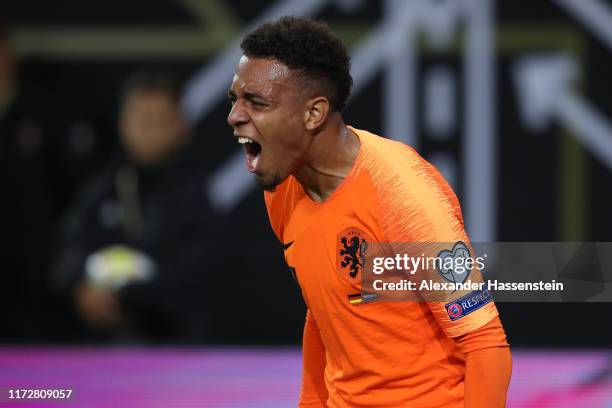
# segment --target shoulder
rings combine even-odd
[[[383,194],[387,194],[403,196],[409,195],[412,202],[427,199],[432,194],[441,193],[440,188],[445,192],[451,189],[438,170],[417,153],[415,149],[400,142],[381,137],[368,132],[357,130],[363,145],[363,150],[361,158],[361,166],[370,176],[377,192]]]
[[[372,177],[381,182],[380,187],[384,186],[384,182],[395,181],[406,184],[406,187],[415,188],[422,182],[429,181],[441,177],[437,169],[423,158],[414,148],[398,141],[389,139],[361,130],[354,129],[358,134],[363,145],[362,166],[370,173]]]
[[[369,174],[382,215],[382,223],[390,238],[399,242],[408,240],[419,241],[452,241],[458,238],[464,239],[463,221],[458,200],[452,189],[438,170],[421,156],[411,147],[399,142],[383,138],[367,132],[356,130],[363,144],[362,166]]]

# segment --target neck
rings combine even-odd
[[[295,174],[296,178],[313,201],[318,202],[323,202],[335,191],[349,173],[355,162],[360,146],[360,142],[358,138],[343,122],[339,113],[335,113],[324,127],[313,137],[313,141],[309,149],[304,163]]]

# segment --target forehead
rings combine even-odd
[[[267,93],[272,92],[278,87],[292,87],[292,74],[290,69],[281,62],[274,59],[252,58],[243,55],[238,64],[232,83],[232,90],[235,92],[246,91]]]
[[[127,95],[123,102],[121,110],[123,114],[129,116],[147,114],[151,115],[172,114],[176,111],[177,107],[175,102],[171,96],[163,92],[150,91],[148,92],[134,92]]]
[[[124,98],[126,104],[153,104],[170,105],[174,105],[174,100],[173,96],[168,93],[161,90],[151,89],[144,89],[140,90],[134,90],[125,95],[125,100]]]

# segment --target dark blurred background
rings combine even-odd
[[[261,192],[254,188],[225,119],[229,110],[225,95],[240,54],[235,47],[244,30],[272,15],[301,14],[325,20],[346,41],[353,55],[354,95],[344,114],[347,124],[415,145],[419,152],[439,167],[454,187],[462,203],[472,241],[612,241],[612,95],[609,78],[612,67],[612,25],[596,7],[612,8],[610,1],[376,1],[132,1],[21,1],[0,5],[0,177],[2,233],[0,283],[1,343],[204,344],[300,344],[305,310],[298,287],[284,264],[281,247],[270,230]],[[567,347],[612,347],[611,303],[540,304],[504,303],[498,306],[512,346]],[[190,139],[153,164],[132,159],[121,140],[123,118],[136,96],[119,97],[134,72],[166,72],[184,85],[178,100],[156,86],[136,90],[170,96],[146,112],[156,118],[155,108],[191,124]],[[138,231],[130,235],[125,215],[136,207]],[[94,279],[104,273],[130,276],[122,283]],[[109,309],[107,316],[91,316],[87,309]],[[153,275],[141,274],[144,265],[152,265]],[[172,111],[178,103],[184,114]]]

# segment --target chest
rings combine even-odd
[[[313,203],[305,199],[295,207],[282,237],[285,249],[285,260],[298,281],[307,304],[317,303],[324,304],[328,302],[349,304],[351,297],[360,293],[363,270],[369,247],[374,243],[384,241],[384,234],[379,222],[378,208],[374,196],[368,194],[354,195],[335,199],[323,205]]]

